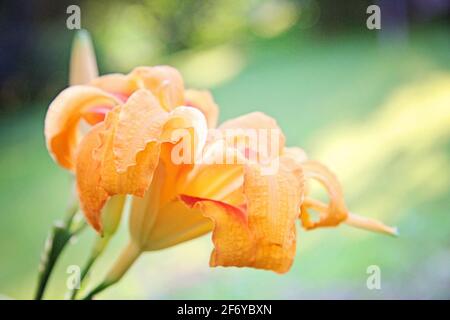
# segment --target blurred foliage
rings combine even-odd
[[[221,121],[255,110],[263,111],[276,118],[286,135],[288,144],[304,147],[311,157],[322,160],[336,171],[343,183],[349,207],[358,213],[379,218],[400,228],[400,238],[394,239],[344,227],[307,233],[299,229],[297,256],[292,270],[284,276],[252,269],[208,268],[208,261],[212,246],[209,236],[143,256],[118,286],[99,296],[109,298],[378,298],[450,298],[450,215],[450,155],[449,80],[450,74],[448,24],[439,22],[440,14],[432,25],[421,25],[422,16],[413,20],[405,38],[384,38],[364,28],[365,13],[352,1],[337,8],[332,1],[182,1],[129,1],[81,1],[83,25],[93,33],[102,73],[128,70],[136,65],[170,63],[181,70],[189,86],[212,87],[214,96],[221,108]],[[30,298],[35,288],[40,252],[52,221],[63,216],[71,190],[70,175],[55,165],[47,153],[43,137],[43,119],[49,102],[66,84],[70,42],[73,32],[61,27],[65,22],[65,8],[73,1],[45,2],[0,22],[22,21],[22,44],[11,36],[2,38],[14,44],[2,59],[2,79],[14,79],[2,84],[0,130],[0,293],[13,298]],[[62,298],[69,265],[82,263],[88,254],[94,237],[93,230],[87,230],[65,252],[50,282],[48,298]],[[128,237],[126,221],[105,255],[94,269],[92,283],[98,281]],[[371,291],[366,288],[366,268],[374,263],[382,269],[382,289]],[[407,1],[413,9],[421,1]]]
[[[305,34],[312,34],[321,37],[347,32],[365,32],[366,8],[373,2],[368,0],[353,0],[340,3],[330,0],[217,0],[213,1],[195,0],[95,0],[62,0],[58,1],[44,0],[36,1],[18,0],[1,2],[0,7],[0,36],[2,40],[0,47],[0,113],[6,116],[34,106],[34,101],[47,101],[66,84],[68,52],[73,31],[66,29],[66,7],[75,4],[80,5],[82,26],[94,34],[102,72],[127,72],[136,65],[143,64],[151,65],[170,61],[170,57],[175,54],[185,56],[197,51],[217,52],[216,48],[226,47],[228,54],[234,47],[244,51],[248,43],[259,38],[274,37],[288,31],[299,37]],[[431,4],[426,0],[380,0],[379,4],[383,7],[383,26],[389,34],[399,34],[405,37],[409,29],[419,27],[432,22],[448,25],[450,9],[447,0],[434,0]],[[231,70],[229,77],[217,77],[215,83],[222,82],[235,74],[238,70]],[[194,84],[205,85],[205,80],[194,79]],[[376,37],[376,32],[366,33],[366,37]],[[234,51],[231,60],[238,56]]]

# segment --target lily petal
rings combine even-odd
[[[306,179],[314,179],[321,183],[326,188],[330,198],[330,201],[326,211],[321,210],[321,215],[319,221],[312,221],[308,212],[308,208],[318,209],[309,201],[305,201],[301,206],[301,213],[300,217],[303,227],[308,230],[320,227],[329,227],[336,226],[348,218],[348,211],[344,201],[343,193],[340,185],[336,177],[328,168],[316,161],[309,160],[302,164]]]
[[[170,142],[179,145],[172,150],[172,161],[188,164],[194,163],[201,155],[207,139],[208,131],[205,117],[199,110],[192,107],[180,106],[170,112],[164,126],[164,131],[161,137],[161,142]]]
[[[120,74],[116,73],[114,74],[110,74],[101,76],[92,80],[89,84],[112,94],[120,98],[124,102],[133,92],[137,90],[136,84],[129,75]]]
[[[184,101],[184,82],[178,70],[169,66],[157,66],[153,67],[136,67],[129,75],[135,82],[138,88],[145,88],[150,90],[158,99],[162,107],[168,111],[169,111],[178,106],[183,105]]]
[[[283,152],[285,144],[285,137],[282,131],[277,124],[276,120],[260,112],[253,112],[225,122],[219,126],[219,130],[221,130],[225,136],[228,144],[238,149],[249,158],[254,154],[254,159],[260,163],[268,164],[274,159],[278,157]]]
[[[109,197],[109,195],[101,186],[101,165],[102,159],[93,156],[95,150],[99,148],[101,144],[100,135],[104,129],[104,123],[100,123],[93,127],[87,134],[81,142],[78,148],[76,163],[76,182],[80,206],[88,222],[92,225],[94,229],[100,232],[102,228],[101,223],[101,210],[105,204]]]
[[[301,148],[297,147],[285,147],[283,151],[283,155],[292,159],[301,164],[302,163],[306,162],[308,159],[306,152]]]
[[[163,249],[201,236],[211,231],[213,227],[212,221],[204,216],[199,209],[190,208],[184,203],[178,199],[174,199],[163,206],[159,209],[150,234],[146,241],[146,245],[144,250],[149,251]]]
[[[119,194],[131,194],[142,197],[150,185],[154,172],[159,162],[160,144],[155,141],[148,142],[143,146],[144,150],[129,149],[131,153],[135,153],[135,163],[127,167],[125,171],[118,171],[116,167],[116,158],[114,152],[115,143],[118,136],[116,133],[119,128],[119,118],[124,106],[121,106],[109,113],[105,122],[105,130],[101,136],[103,143],[103,149],[98,151],[101,155],[102,160],[101,171],[101,185],[110,195]]]
[[[74,165],[75,150],[79,142],[79,137],[78,126],[80,121],[87,112],[92,108],[100,106],[103,108],[111,108],[120,103],[115,97],[97,88],[86,86],[72,86],[63,91],[53,100],[48,109],[45,120],[45,135],[47,147],[50,153],[56,162],[67,169],[71,170]]]
[[[210,264],[211,267],[220,266],[235,266],[239,267],[252,266],[255,262],[255,254],[257,245],[257,241],[249,225],[248,217],[245,211],[239,208],[220,201],[189,196],[181,194],[180,199],[190,207],[201,211],[205,216],[213,221],[213,230],[212,239],[214,246],[213,252],[211,253]]]
[[[179,107],[168,113],[161,108],[158,102],[148,90],[138,89],[128,100],[124,105],[116,107],[113,111],[109,112],[101,128],[97,133],[98,145],[92,152],[92,157],[101,162],[96,164],[101,176],[95,180],[109,196],[120,194],[132,194],[136,196],[143,197],[152,182],[154,172],[160,161],[160,153],[163,142],[177,143],[177,140],[166,139],[165,135],[178,128],[194,128],[192,131],[199,135],[197,147],[201,150],[206,140],[206,122],[202,113],[196,109],[189,107]],[[97,206],[88,209],[90,215],[98,216],[102,203],[98,203]]]
[[[160,107],[159,103],[149,90],[140,89],[134,92],[125,104],[121,108],[118,117],[114,134],[113,145],[113,150],[116,168],[119,173],[123,173],[130,167],[136,165],[137,161],[136,157],[138,153],[144,150],[149,143],[158,141],[162,132],[163,126],[168,117],[167,112]]]
[[[302,201],[304,181],[301,168],[293,160],[286,158],[281,158],[278,174],[270,176],[261,174],[261,167],[255,164],[246,166],[244,180],[244,191],[247,201],[245,210],[220,201],[191,197],[184,195],[182,199],[191,206],[201,209],[204,215],[214,220],[213,241],[215,248],[211,256],[210,266],[226,266],[249,267],[272,270],[279,273],[287,272],[292,264],[295,253],[296,243],[296,231],[295,224],[298,214],[298,207]]]
[[[113,111],[109,112],[105,121],[93,127],[80,143],[77,159],[76,174],[78,191],[81,207],[87,219],[98,232],[102,231],[101,216],[102,209],[107,199],[111,196],[118,194],[131,194],[139,196],[143,196],[151,183],[155,169],[159,161],[159,149],[160,145],[155,143],[148,143],[142,151],[137,153],[136,160],[136,164],[127,168],[124,172],[117,172],[115,164],[113,150],[113,144],[119,116],[122,106],[118,106]]]
[[[198,109],[206,116],[207,122],[209,128],[215,128],[217,124],[219,113],[219,108],[214,101],[212,96],[210,92],[205,90],[199,90],[189,89],[185,91],[185,106],[191,106]]]
[[[149,187],[143,198],[134,197],[131,205],[130,222],[129,221],[130,234],[133,242],[142,252],[147,245],[147,240],[150,236],[152,232],[154,224],[158,215],[158,212],[161,206],[160,196],[166,173],[164,165],[160,164],[156,169],[153,176],[150,187]]]
[[[262,175],[260,167],[253,165],[247,168],[244,183],[244,191],[248,200],[247,208],[249,224],[253,231],[258,242],[258,248],[253,266],[257,268],[268,269],[281,273],[287,272],[292,264],[295,255],[296,243],[296,231],[295,222],[298,216],[296,213],[303,197],[304,191],[304,181],[302,169],[292,161],[290,159],[282,157],[280,160],[279,172],[275,175],[270,176]]]

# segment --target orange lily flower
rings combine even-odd
[[[299,218],[305,229],[336,226],[343,222],[359,227],[388,234],[395,234],[396,230],[372,219],[360,217],[350,213],[346,207],[340,185],[335,176],[320,163],[308,159],[301,148],[286,148],[284,136],[276,121],[264,114],[256,112],[225,122],[215,131],[220,137],[208,133],[208,128],[215,128],[218,115],[218,108],[209,92],[184,89],[183,79],[177,70],[169,66],[137,67],[127,75],[113,74],[95,78],[86,85],[71,86],[59,94],[50,105],[45,122],[45,134],[48,150],[57,163],[75,174],[80,205],[89,223],[99,232],[103,232],[109,223],[102,218],[102,210],[109,198],[116,195],[133,195],[130,219],[130,242],[103,283],[110,285],[119,279],[142,252],[166,248],[211,232],[214,246],[210,262],[211,266],[253,267],[283,273],[288,271],[293,263],[296,247],[296,222]],[[327,190],[331,201],[326,204],[310,198],[307,183],[312,179],[319,181]],[[173,160],[181,144],[189,147],[182,149],[181,157],[185,160],[180,163]],[[257,145],[249,145],[253,132],[262,132]],[[320,212],[319,221],[311,221],[309,210]],[[266,174],[267,166],[276,162],[276,171]],[[271,138],[270,133],[275,133],[275,141]],[[271,149],[271,154],[262,151]]]

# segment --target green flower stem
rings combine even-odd
[[[104,282],[101,283],[87,294],[83,299],[84,300],[92,300],[94,297],[96,295],[104,290],[109,287],[113,285],[115,282],[110,283]]]
[[[118,282],[138,258],[142,252],[142,251],[137,245],[132,242],[130,242],[118,259],[103,281],[86,295],[82,300],[93,300],[94,296],[111,286]]]
[[[46,241],[45,247],[41,257],[41,260],[39,268],[38,281],[37,289],[35,295],[35,300],[40,300],[42,299],[48,282],[54,267],[60,255],[72,236],[82,230],[83,226],[79,226],[76,230],[71,230],[72,224],[75,216],[78,211],[78,204],[75,204],[70,207],[64,220],[62,221],[56,221],[53,226]]]
[[[89,257],[81,273],[80,277],[80,281],[79,288],[75,288],[70,292],[69,297],[72,300],[74,300],[85,282],[86,277],[93,265],[97,259],[102,253],[107,246],[111,238],[110,236],[105,236],[103,237],[99,236],[96,241]]]

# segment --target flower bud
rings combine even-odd
[[[93,47],[92,41],[88,31],[84,30],[79,30],[76,34],[73,42],[71,56],[69,76],[69,81],[70,85],[75,85],[86,84],[98,76],[98,69],[95,54]]]
[[[102,210],[101,218],[102,228],[102,235],[105,237],[109,237],[113,235],[116,231],[120,222],[125,203],[126,197],[125,195],[117,195],[110,198],[107,202]]]

